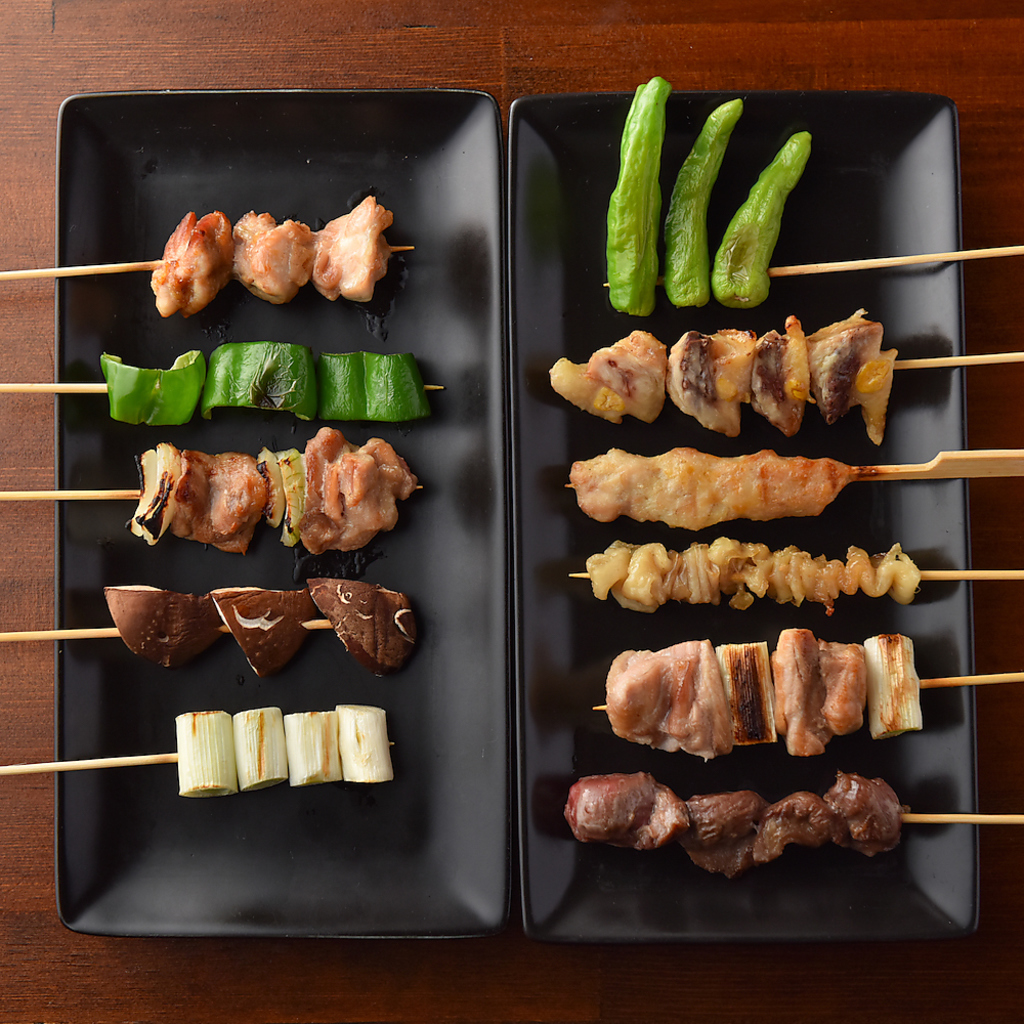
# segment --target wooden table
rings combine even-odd
[[[4,0],[0,16],[0,267],[51,266],[54,252],[54,166],[57,110],[62,98],[78,92],[191,88],[467,87],[492,92],[506,117],[513,98],[534,93],[629,89],[658,72],[680,89],[890,89],[941,93],[954,99],[960,113],[964,241],[971,248],[1024,242],[1024,17],[1010,0],[915,0],[900,6],[871,0],[760,5],[727,0],[698,9],[664,0],[568,4],[551,0],[332,2],[145,3],[139,0]],[[1017,1020],[1023,1000],[1024,832],[1007,826],[982,829],[980,929],[966,940],[873,947],[604,947],[543,945],[522,936],[516,899],[508,929],[492,938],[444,941],[94,939],[66,931],[54,912],[53,783],[47,775],[5,780],[0,789],[0,1017],[7,1021],[659,1020],[902,1020],[914,1013],[929,1021]],[[53,622],[52,506],[0,506],[2,534],[1,628],[45,628]],[[10,645],[0,664],[0,762],[47,761],[53,754],[53,653],[49,643]],[[1024,689],[1002,685],[978,694],[979,806],[986,811],[1024,811],[1024,765],[1019,753]],[[0,321],[4,381],[53,379],[53,284],[4,285]],[[981,353],[1019,347],[1018,309],[1024,264],[1011,258],[965,265],[967,349]],[[53,479],[53,406],[46,397],[6,396],[0,404],[0,488],[46,488]],[[1024,481],[979,481],[970,486],[974,565],[1018,568]],[[968,374],[970,446],[1019,446],[1024,443],[1024,410],[1017,371],[983,367]],[[985,583],[974,588],[978,672],[999,672],[1024,667],[1020,583]]]

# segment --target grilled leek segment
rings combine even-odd
[[[187,712],[175,718],[178,760],[179,795],[186,797],[208,797],[230,795],[238,792],[238,784],[232,718],[224,711]]]
[[[288,778],[290,786],[299,787],[343,780],[338,740],[338,715],[336,711],[294,713],[283,716],[288,760]]]
[[[880,635],[865,640],[864,646],[867,674],[867,704],[870,734],[875,739],[897,736],[904,732],[921,730],[923,726],[920,698],[920,681],[915,667],[913,640],[901,635]]]
[[[259,790],[287,781],[289,776],[286,740],[282,711],[276,707],[264,707],[240,712],[233,716],[233,729],[238,785],[241,792]]]
[[[727,644],[716,647],[716,653],[720,666],[734,725],[734,743],[740,745],[775,742],[777,738],[774,707],[774,687],[771,670],[771,660],[767,642]]]
[[[294,547],[299,541],[299,524],[305,510],[305,492],[306,484],[303,454],[297,448],[277,453],[277,461],[281,475],[285,502],[282,523],[282,543],[289,547]]]
[[[176,507],[175,490],[181,471],[180,452],[171,444],[162,441],[157,446],[142,453],[138,460],[140,477],[141,494],[137,508],[129,523],[130,530],[133,534],[142,538],[150,545],[154,545],[168,528],[173,518]]]
[[[387,731],[386,714],[382,708],[364,705],[337,705],[339,746],[344,779],[349,782],[372,783],[391,781],[394,777]]]

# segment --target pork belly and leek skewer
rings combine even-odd
[[[363,303],[372,299],[375,283],[385,276],[391,253],[410,250],[412,246],[390,246],[382,233],[393,225],[393,215],[369,195],[358,206],[315,232],[303,223],[288,219],[279,224],[271,214],[248,212],[234,224],[219,210],[197,218],[194,212],[187,213],[167,240],[161,260],[1,272],[0,280],[82,276],[140,271],[152,271],[151,285],[159,314],[165,318],[179,311],[185,318],[204,309],[230,281],[237,280],[256,296],[275,304],[288,303],[310,280],[318,292],[333,301],[340,297]]]
[[[277,706],[253,709],[230,715],[222,710],[183,713],[175,718],[176,752],[1,766],[0,775],[11,775],[161,764],[177,763],[179,796],[196,798],[223,796],[264,789],[287,781],[292,788],[334,782],[382,783],[394,778],[384,709],[372,705],[337,705],[333,710],[283,714]]]
[[[923,729],[920,689],[1024,680],[1024,673],[920,679],[915,665],[913,640],[898,634],[882,634],[858,643],[840,643],[817,639],[810,630],[794,628],[782,631],[772,653],[764,641],[714,646],[707,640],[681,642],[661,650],[624,651],[614,658],[606,677],[606,703],[594,709],[605,711],[613,732],[622,739],[670,752],[684,751],[707,760],[731,752],[735,746],[770,743],[784,737],[788,754],[801,757],[821,755],[831,738],[858,732],[867,720],[872,739],[888,738]]]
[[[1024,451],[1007,449],[942,452],[926,464],[850,466],[830,458],[783,457],[770,450],[736,457],[720,457],[681,447],[650,458],[612,448],[606,454],[573,463],[568,480],[582,511],[596,521],[610,522],[623,515],[641,522],[660,521],[674,527],[695,531],[734,519],[765,521],[788,517],[818,516],[850,482],[889,480],[939,480],[973,477],[1002,477],[1024,475]]]
[[[282,530],[281,541],[289,547],[301,543],[313,554],[329,550],[355,550],[370,542],[379,532],[392,530],[398,521],[397,501],[407,499],[418,486],[417,478],[388,442],[374,437],[360,447],[348,442],[340,430],[324,427],[303,448],[274,453],[265,448],[256,456],[235,452],[212,455],[161,443],[139,456],[141,490],[73,490],[0,492],[0,500],[68,500],[133,499],[139,503],[128,524],[131,531],[152,546],[167,532],[230,552],[245,553],[261,519]]]
[[[833,844],[870,856],[890,851],[900,843],[903,824],[1024,824],[1022,814],[914,813],[901,804],[893,789],[881,778],[869,779],[853,773],[838,772],[834,785],[822,796],[801,790],[771,804],[755,791],[747,790],[700,795],[683,800],[647,772],[631,774],[592,775],[581,778],[570,788],[563,813],[576,841],[647,851],[678,842],[700,869],[734,878],[778,858],[789,844],[814,848]]]
[[[670,349],[648,332],[637,331],[612,345],[595,351],[586,364],[575,364],[562,357],[549,371],[553,390],[581,409],[617,424],[628,414],[650,424],[660,415],[667,394],[675,406],[707,428],[734,438],[741,432],[741,408],[746,403],[788,437],[799,431],[807,402],[815,403],[829,425],[859,405],[870,439],[879,445],[883,438],[894,369],[982,365],[1024,361],[1024,352],[896,360],[896,349],[882,351],[883,325],[866,319],[860,311],[807,337],[798,318],[788,317],[783,335],[773,330],[759,338],[749,331],[723,330],[711,335],[688,331]]]

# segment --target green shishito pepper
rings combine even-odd
[[[110,415],[113,420],[132,424],[169,425],[185,424],[191,418],[202,393],[206,370],[206,361],[201,351],[193,350],[178,357],[169,369],[140,368],[124,364],[120,357],[104,353],[100,357],[101,370],[107,383]]]
[[[389,422],[399,422],[427,417],[431,414],[418,366],[414,357],[408,353],[380,354],[365,352],[321,353],[318,366],[319,417],[326,420],[365,420]]]
[[[637,89],[629,110],[621,138],[619,178],[608,205],[606,259],[610,302],[616,310],[634,315],[649,315],[655,307],[655,287],[658,276],[658,245],[662,200],[659,182],[661,154],[666,128],[666,103],[672,87],[664,78],[657,76]]]
[[[719,105],[708,117],[689,154],[681,166],[673,189],[665,222],[665,257],[664,284],[667,296],[676,307],[703,306],[710,300],[710,261],[707,232],[707,215],[711,192],[719,173],[723,158],[733,130],[743,111],[743,100],[738,98]]]
[[[770,281],[767,271],[779,234],[785,202],[800,178],[811,152],[811,135],[807,132],[800,132],[791,136],[772,161],[764,170],[730,223],[716,255],[711,282],[715,298],[724,306],[736,308],[752,308],[767,299]]]
[[[222,344],[211,353],[200,409],[204,418],[211,418],[212,409],[220,407],[239,407],[292,411],[299,419],[310,420],[317,414],[317,381],[313,354],[307,346],[275,342],[242,342]]]

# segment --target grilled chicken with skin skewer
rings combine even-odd
[[[288,303],[309,280],[320,293],[332,301],[340,297],[360,302],[371,300],[375,283],[385,275],[391,253],[410,247],[391,247],[382,233],[393,224],[393,215],[369,195],[351,212],[333,220],[317,233],[302,223],[289,219],[279,225],[269,213],[257,214],[251,210],[233,226],[220,210],[197,219],[195,213],[186,214],[166,243],[162,259],[151,275],[151,285],[159,314],[165,318],[179,312],[188,317],[204,308],[231,279],[239,280],[253,294],[274,304]]]

